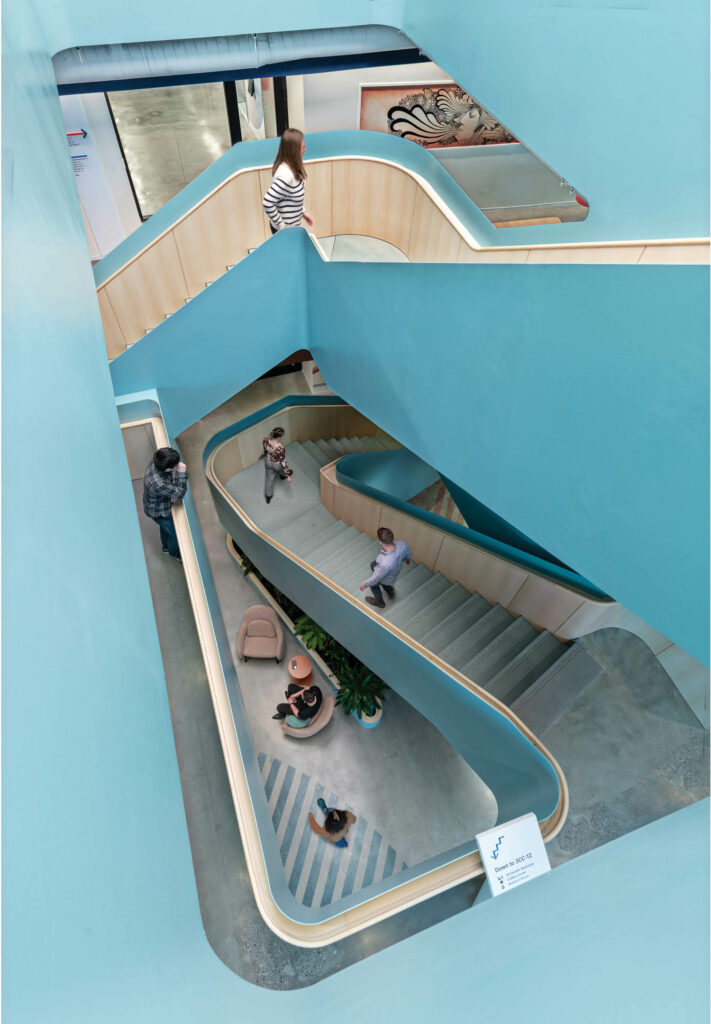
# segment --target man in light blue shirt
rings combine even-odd
[[[372,595],[365,598],[366,602],[376,607],[381,608],[385,607],[381,587],[391,600],[395,597],[394,584],[401,570],[403,563],[410,563],[412,556],[409,546],[403,541],[395,542],[393,532],[388,528],[382,527],[377,530],[377,536],[381,546],[381,552],[374,561],[369,564],[373,574],[360,585],[360,590],[370,587]]]

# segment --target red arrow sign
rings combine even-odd
[[[86,131],[82,129],[82,130],[72,132],[68,132],[66,133],[67,137],[80,135],[86,139],[87,133]]]

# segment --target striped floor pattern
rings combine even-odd
[[[277,758],[260,753],[258,761],[290,891],[299,902],[307,906],[325,906],[404,870],[407,866],[377,830],[364,819],[358,809],[351,807],[317,781]],[[321,796],[327,805],[349,810],[356,815],[358,820],[348,833],[348,848],[339,848],[313,833],[306,817],[310,810],[318,822],[322,822],[323,816],[316,803]]]

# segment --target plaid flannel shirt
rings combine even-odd
[[[146,515],[152,518],[166,518],[171,516],[172,505],[184,497],[188,483],[188,473],[175,470],[160,472],[151,460],[144,473],[143,509]]]

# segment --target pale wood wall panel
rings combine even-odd
[[[100,289],[97,294],[108,358],[113,359],[126,349],[126,340],[123,334],[105,289]]]
[[[472,592],[478,591],[491,602],[507,606],[524,583],[528,574],[523,570],[493,556],[451,536],[446,536],[434,568],[452,582],[458,582]]]
[[[438,207],[422,189],[418,187],[414,210],[410,242],[407,254],[412,262],[457,262],[462,237],[447,219]]]
[[[709,244],[704,244],[682,244],[678,245],[658,246],[646,246],[639,260],[640,264],[709,264]]]
[[[143,254],[125,267],[104,286],[127,344],[136,341],[144,335],[145,331],[154,327],[163,320],[166,314],[174,312],[183,304],[188,291],[172,230],[143,252]]]
[[[238,438],[232,438],[218,448],[213,457],[213,471],[215,476],[221,483],[226,484],[229,479],[246,467],[241,456]]]
[[[557,585],[553,582],[530,574],[525,582],[515,595],[507,610],[514,615],[523,615],[533,624],[556,633],[564,622],[585,603],[581,595]]]
[[[388,241],[407,254],[416,194],[418,187],[415,181],[404,172],[384,164],[367,161],[347,161],[339,160],[333,162],[333,211],[332,234],[361,234],[377,237]]]
[[[360,531],[367,533],[372,539],[377,540],[377,532],[383,515],[389,516],[389,510],[383,510],[381,504],[347,488],[337,486],[335,497],[335,516]]]
[[[227,183],[176,225],[174,231],[191,298],[205,287],[207,281],[213,281],[224,274],[227,266],[237,263],[247,255],[247,251],[265,240],[258,171],[250,171],[239,175]]]
[[[595,247],[562,249],[550,248],[531,249],[527,263],[583,263],[587,264],[632,263],[637,263],[644,248],[640,246],[603,247]]]
[[[305,185],[305,207],[314,219],[313,229],[303,224],[318,237],[327,237],[332,235],[332,161],[327,161],[310,163],[307,161],[305,165],[307,173],[307,179]]]
[[[389,508],[383,508],[380,525],[391,529],[397,539],[406,541],[412,552],[415,562],[422,562],[430,568],[435,567],[445,535],[433,529],[426,524]]]

